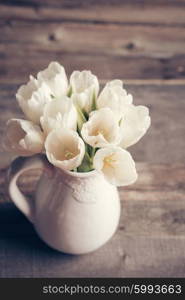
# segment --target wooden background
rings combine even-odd
[[[185,0],[84,0],[17,0],[0,1],[0,198],[0,277],[66,277],[94,277],[125,277],[129,276],[148,277],[185,277],[185,132]],[[93,254],[77,257],[60,254],[44,246],[36,236],[32,227],[9,201],[5,186],[6,169],[13,157],[3,152],[1,141],[5,123],[10,117],[22,116],[15,99],[15,93],[19,85],[27,81],[30,74],[36,75],[38,71],[46,67],[51,60],[56,60],[65,66],[68,76],[75,69],[90,69],[98,76],[102,85],[108,80],[119,78],[123,80],[128,91],[133,93],[135,103],[147,105],[150,109],[152,120],[152,125],[148,133],[137,145],[129,148],[138,164],[139,179],[136,184],[120,190],[122,206],[122,216],[118,232],[108,244]],[[21,186],[25,193],[32,197],[36,175],[31,174],[22,180]]]

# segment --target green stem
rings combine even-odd
[[[88,152],[85,152],[85,157],[87,161],[91,161],[91,157],[89,156]]]
[[[92,147],[91,154],[91,159],[93,159],[96,151],[96,148]]]
[[[93,95],[92,104],[91,111],[93,111],[97,109],[96,106],[96,96],[94,91]]]
[[[83,123],[87,122],[87,120],[84,115],[80,108],[79,109],[78,105],[76,105],[76,108],[78,116],[77,124],[78,130],[79,135],[82,135],[80,134],[83,124]]]
[[[72,87],[70,87],[67,94],[68,97],[71,97],[72,93]]]
[[[82,163],[81,164],[77,169],[78,172],[88,172],[92,170],[93,170],[93,165],[92,160],[88,153],[87,152],[86,150]]]

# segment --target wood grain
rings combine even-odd
[[[1,237],[0,244],[0,277],[26,278],[31,277],[36,278],[41,277],[48,278],[57,277],[61,278],[70,277],[104,277],[150,277],[184,277],[185,271],[184,261],[185,257],[184,253],[185,241],[176,237],[165,239],[160,237],[147,239],[141,236],[130,237],[118,231],[116,235],[103,247],[93,253],[82,256],[71,256],[56,252],[46,246],[35,234],[31,236],[28,235],[23,238],[21,235],[14,237]],[[11,228],[13,232],[14,225]],[[22,226],[26,226],[23,222]]]
[[[184,2],[168,1],[168,5],[163,1],[155,1],[155,5],[152,1],[135,1],[130,6],[129,1],[69,1],[53,1],[1,1],[0,6],[0,78],[0,82],[15,82],[20,83],[25,80],[30,73],[35,73],[39,70],[46,67],[51,60],[57,60],[63,63],[69,73],[74,69],[80,69],[89,68],[102,79],[122,78],[131,79],[172,79],[185,78],[185,36],[184,25],[185,19]]]
[[[27,81],[30,74],[36,75],[39,70],[45,69],[52,60],[58,61],[65,66],[66,71],[70,75],[75,70],[80,70],[89,69],[100,78],[101,81],[110,80],[114,78],[119,78],[125,80],[130,80],[134,82],[139,79],[147,82],[149,78],[155,82],[155,80],[167,80],[171,79],[176,80],[184,80],[185,74],[185,56],[176,56],[164,59],[156,58],[140,57],[139,59],[136,57],[125,57],[117,55],[111,55],[113,56],[106,55],[80,54],[75,54],[75,59],[73,54],[65,53],[60,50],[58,52],[54,51],[50,51],[50,53],[45,53],[45,51],[34,50],[30,52],[28,46],[20,47],[15,47],[11,46],[11,50],[6,47],[1,51],[0,58],[0,83],[12,83],[22,84]],[[25,51],[26,57],[24,54]]]
[[[170,57],[176,54],[180,55],[184,54],[185,36],[184,28],[169,27],[161,26],[158,27],[152,26],[133,25],[133,26],[126,25],[122,26],[118,24],[90,24],[67,22],[62,23],[50,22],[45,26],[38,22],[21,21],[16,21],[11,24],[2,24],[0,29],[2,48],[7,45],[7,47],[15,44],[18,46],[29,46],[29,53],[35,49],[41,50],[47,52],[61,50],[65,52],[78,54],[79,52],[83,54],[87,53],[92,54],[121,55],[136,56],[163,57]],[[19,50],[23,51],[24,47]]]
[[[29,278],[44,277],[48,278],[57,277],[61,278],[70,277],[104,277],[150,277],[184,277],[185,271],[185,267],[183,262],[185,258],[184,252],[185,240],[174,237],[167,240],[160,237],[147,239],[141,236],[130,237],[125,235],[118,231],[116,235],[103,247],[93,253],[82,256],[72,256],[59,253],[47,247],[44,243],[40,241],[36,235],[23,237],[22,236],[10,237],[1,237],[0,244],[0,277],[17,277]],[[13,232],[14,224],[11,228]]]
[[[47,22],[55,20],[73,20],[83,22],[102,22],[115,23],[113,22],[136,24],[140,23],[147,24],[181,25],[185,23],[183,7],[185,6],[184,1],[165,1],[144,1],[132,0],[132,4],[130,1],[117,1],[113,0],[111,1],[101,0],[89,1],[83,0],[58,1],[48,0],[46,1],[40,0],[30,1],[0,1],[0,15],[2,20],[18,20],[22,19],[40,21],[45,21]],[[162,13],[165,8],[165,15]]]

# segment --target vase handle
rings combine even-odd
[[[19,157],[13,161],[9,169],[8,170],[8,191],[11,198],[14,203],[21,212],[33,223],[34,223],[34,205],[33,201],[30,201],[20,190],[17,185],[17,181],[18,179],[24,172],[35,169],[47,170],[51,170],[52,166],[49,164],[44,155],[34,155],[36,156],[28,157]]]

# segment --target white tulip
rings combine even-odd
[[[133,161],[132,157],[129,152],[119,147],[106,147],[108,148],[103,148],[98,150],[94,156],[93,165],[96,170],[102,172],[107,180],[112,184],[118,186],[124,186],[129,185],[135,182],[137,178],[137,174],[134,161]]]
[[[148,108],[144,106],[140,106],[128,105],[122,117],[120,124],[120,126],[122,137],[120,145],[121,147],[126,148],[138,142],[144,134],[145,134],[151,123],[151,121]]]
[[[127,93],[125,89],[123,89],[123,85],[122,81],[118,80],[114,80],[107,83],[97,99],[97,108],[99,109],[105,107],[109,107],[114,113],[116,117],[120,120],[122,112],[124,111],[125,107],[125,105],[133,103],[132,102],[132,95],[128,94]]]
[[[46,134],[48,134],[52,129],[64,127],[71,129],[76,130],[77,124],[77,113],[75,108],[71,99],[66,96],[62,96],[60,100],[54,100],[46,105],[44,109],[43,115],[40,120],[43,129]]]
[[[60,63],[55,62],[51,62],[48,67],[44,70],[38,73],[37,77],[39,82],[44,82],[48,85],[51,90],[52,97],[59,98],[63,95],[66,95],[68,91],[68,82],[64,67],[59,64]]]
[[[26,85],[22,85],[18,90],[16,95],[19,105],[27,118],[35,123],[39,124],[40,120],[40,116],[42,115],[45,104],[51,101],[52,101],[50,88],[44,83],[45,82],[39,84],[39,82],[32,76],[30,76],[30,80],[29,81]]]
[[[43,134],[40,129],[40,127],[29,121],[20,119],[10,119],[7,123],[6,133],[4,137],[4,146],[6,150],[22,156],[28,156],[32,155],[36,153],[42,152],[44,142],[44,138]]]
[[[77,94],[73,94],[71,95],[71,99],[72,99],[74,104],[77,109],[82,111],[83,114],[84,112],[88,113],[92,110],[93,100],[91,96],[90,97],[88,93],[82,92],[84,93]]]
[[[94,75],[89,71],[83,70],[85,71],[79,72],[81,71],[74,71],[71,75],[70,80],[70,84],[72,91],[72,98],[75,104],[79,106],[82,110],[88,113],[92,110],[92,108],[94,97],[96,98],[98,94],[99,88],[99,83],[97,77]]]
[[[117,121],[114,116],[113,112],[108,108],[103,108],[99,110],[92,112],[89,119],[86,123],[83,124],[81,132],[82,136],[86,143],[92,146],[93,147],[104,147],[112,145],[116,145],[120,143],[121,136],[120,133],[120,129]]]
[[[81,163],[83,159],[85,152],[85,145],[83,141],[79,136],[77,133],[72,130],[68,129],[64,128],[66,129],[57,129],[50,132],[46,139],[45,145],[46,153],[48,160],[55,166],[61,169],[68,170],[72,170],[78,167]]]

